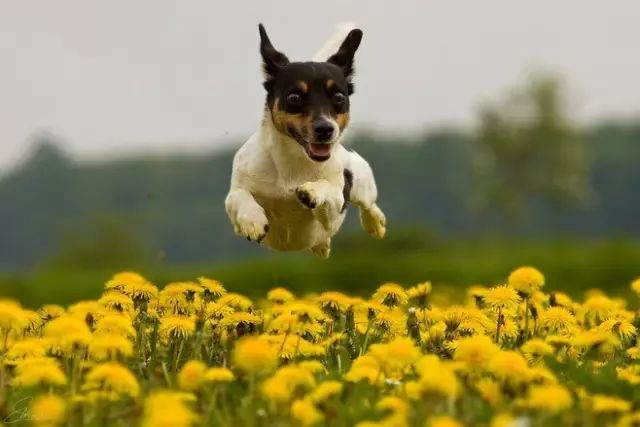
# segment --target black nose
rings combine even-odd
[[[328,122],[324,121],[319,122],[315,123],[313,128],[315,136],[316,141],[321,142],[325,142],[330,141],[333,135],[334,129],[332,124]]]

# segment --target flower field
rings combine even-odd
[[[637,298],[627,301],[592,289],[578,302],[562,292],[544,292],[545,276],[533,267],[516,268],[499,286],[470,286],[455,304],[445,301],[428,281],[406,289],[395,283],[384,283],[367,299],[331,291],[298,297],[283,287],[272,289],[261,299],[253,300],[224,288],[220,282],[210,279],[166,284],[161,290],[135,272],[121,272],[108,281],[100,299],[79,302],[66,308],[48,304],[35,311],[23,308],[17,301],[0,300],[0,425],[69,426],[265,426],[494,426],[640,426],[640,349],[636,333],[640,322]],[[640,297],[640,279],[631,284],[632,291]]]

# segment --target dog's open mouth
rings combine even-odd
[[[289,129],[289,132],[298,143],[302,146],[306,153],[311,159],[315,161],[322,162],[327,160],[331,157],[331,152],[332,144],[326,143],[312,143],[307,141],[293,129]]]

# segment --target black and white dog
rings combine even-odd
[[[226,209],[236,234],[275,250],[284,251],[310,250],[322,258],[330,257],[331,237],[336,234],[343,223],[347,201],[359,207],[362,227],[373,237],[380,239],[385,236],[385,216],[376,203],[377,190],[372,170],[367,162],[355,152],[345,149],[340,143],[349,121],[350,96],[353,92],[354,55],[362,39],[362,31],[352,25],[346,26],[330,39],[311,62],[290,62],[287,57],[273,47],[262,24],[259,24],[260,48],[265,76],[264,87],[267,93],[264,115],[261,126],[237,152],[234,159],[230,190],[225,202]]]

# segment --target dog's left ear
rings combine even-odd
[[[286,55],[276,50],[273,46],[267,34],[263,24],[259,24],[260,44],[260,52],[263,59],[263,68],[266,78],[265,87],[285,66],[289,64],[289,60]]]
[[[334,64],[342,68],[348,83],[350,84],[350,92],[351,90],[351,79],[354,72],[354,68],[353,64],[354,60],[354,55],[360,44],[363,36],[362,30],[358,29],[352,29],[349,33],[341,45],[337,53],[330,57],[327,62]]]

